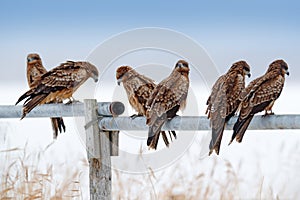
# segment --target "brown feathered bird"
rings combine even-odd
[[[183,110],[185,108],[186,102],[189,86],[189,66],[187,62],[183,60],[179,60],[176,64],[174,69],[171,74],[167,78],[163,80],[156,86],[147,102],[146,107],[148,108],[146,114],[147,120],[146,122],[149,127],[148,135],[147,144],[150,148],[154,148],[155,143],[153,142],[157,136],[158,138],[161,128],[166,121],[171,119],[176,116],[176,114],[179,109]]]
[[[285,79],[285,74],[289,75],[287,63],[282,60],[276,60],[270,64],[268,69],[266,73],[262,76],[252,81],[240,95],[240,99],[242,100],[241,105],[240,113],[236,123],[234,125],[232,138],[229,144],[236,138],[236,142],[242,142],[243,137],[254,115],[255,114],[264,110],[266,111],[264,116],[274,114],[272,111],[272,107],[276,99],[278,99],[282,91],[284,85]]]
[[[40,79],[40,78],[43,74],[47,73],[47,71],[44,67],[42,63],[42,61],[39,55],[39,54],[34,53],[27,55],[27,79],[29,87],[31,90],[34,86],[34,82]],[[66,128],[62,117],[58,117],[54,118],[51,118],[51,122],[53,131],[53,138],[56,139],[59,131],[61,133],[63,130],[65,133]],[[49,102],[50,103],[62,103],[62,101],[56,100],[57,101]]]
[[[233,64],[228,71],[228,72],[220,77],[213,86],[211,94],[207,101],[208,108],[207,106],[206,115],[207,113],[210,120],[210,125],[212,129],[212,138],[210,142],[209,149],[210,147],[209,155],[215,150],[216,154],[219,155],[219,153],[223,132],[226,124],[232,116],[234,116],[237,110],[240,103],[239,97],[240,93],[244,90],[245,86],[245,76],[251,76],[250,72],[250,68],[248,64],[244,61],[240,61]]]
[[[131,106],[135,109],[138,114],[137,116],[146,116],[146,110],[147,112],[146,103],[150,96],[156,85],[153,80],[145,76],[140,74],[129,66],[120,66],[116,71],[116,77],[118,85],[120,85],[120,83],[123,83],[123,86],[127,94],[128,99]],[[165,131],[161,131],[162,136],[166,146],[169,146],[169,141],[166,135]],[[158,138],[157,136],[153,142],[153,148],[156,149],[159,137]],[[175,131],[171,131],[169,132],[171,141],[172,139],[171,132],[176,139],[176,135]],[[136,115],[131,116],[136,118]]]
[[[88,62],[81,61],[79,62],[68,61],[42,75],[38,80],[34,82],[32,88],[21,96],[16,103],[17,104],[22,100],[26,99],[23,105],[23,111],[21,119],[23,119],[32,109],[38,105],[49,103],[55,101],[62,101],[66,99],[71,99],[74,92],[89,78],[93,78],[95,82],[97,82],[99,73],[96,67]]]

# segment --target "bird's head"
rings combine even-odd
[[[230,70],[237,70],[245,76],[247,75],[250,79],[251,75],[250,70],[250,66],[248,65],[246,61],[240,60],[242,61],[235,62],[232,66]]]
[[[286,62],[280,59],[281,60],[276,60],[270,64],[267,72],[275,70],[279,70],[282,75],[288,74],[287,75],[289,76],[288,66]]]
[[[29,54],[28,53],[27,60],[27,64],[35,64],[33,63],[41,62],[41,58],[40,58],[39,54],[33,53]]]
[[[181,74],[185,73],[183,74],[188,74],[190,69],[189,70],[189,66],[188,62],[187,62],[183,60],[179,60],[176,64],[175,66],[175,70],[181,73]]]
[[[86,70],[88,75],[96,82],[98,82],[99,71],[98,70],[94,65],[88,62],[84,62],[84,63],[83,67],[84,65],[85,69]]]
[[[119,67],[116,71],[116,75],[117,83],[119,86],[120,84],[123,80],[125,74],[126,74],[133,69],[129,66],[123,66]]]

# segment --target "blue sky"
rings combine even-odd
[[[246,60],[251,66],[252,80],[266,71],[267,66],[275,59],[282,58],[290,65],[290,76],[286,80],[286,87],[275,105],[275,114],[289,113],[293,114],[298,113],[299,109],[296,105],[299,94],[291,83],[299,84],[298,79],[300,75],[299,61],[300,45],[300,3],[293,1],[260,1],[256,0],[248,1],[241,0],[209,1],[106,1],[50,0],[46,1],[36,0],[2,0],[0,6],[0,70],[0,94],[1,104],[13,104],[16,100],[28,87],[25,74],[27,53],[37,52],[41,55],[44,65],[49,69],[68,59],[75,60],[85,59],[93,49],[109,38],[119,33],[133,29],[147,27],[157,27],[166,28],[181,32],[194,40],[204,48],[219,69],[221,73],[225,72],[233,62],[242,59]],[[238,170],[244,161],[245,171],[238,171],[245,182],[248,193],[248,177],[255,173],[255,181],[263,180],[265,184],[269,179],[281,189],[292,181],[289,194],[294,195],[299,183],[298,179],[292,178],[297,174],[292,161],[297,160],[297,152],[291,155],[298,141],[296,134],[292,131],[287,137],[282,134],[271,136],[260,132],[259,135],[249,134],[243,144],[224,149],[223,154]],[[47,145],[52,136],[49,119],[16,119],[11,125],[13,131],[9,135],[13,143],[23,143],[28,137],[33,145]],[[74,163],[72,159],[74,155],[77,160],[79,143],[74,135],[79,128],[72,119],[67,119],[67,134],[61,134],[53,149],[55,160],[61,159],[63,163],[69,162]],[[202,90],[199,94],[199,106],[205,106],[206,95]],[[207,169],[208,164],[197,159],[197,169]],[[257,173],[256,167],[262,168],[261,175]],[[121,139],[120,146],[129,145]],[[198,140],[196,140],[197,149],[196,153],[198,156]],[[40,129],[49,133],[41,134]],[[185,164],[183,169],[190,169]],[[193,158],[189,154],[187,159]],[[195,105],[189,104],[193,109]],[[237,156],[232,156],[233,151]],[[200,115],[204,114],[204,108]]]
[[[183,1],[80,1],[63,0],[41,1],[36,0],[22,1],[6,0],[1,2],[0,15],[1,36],[0,41],[0,56],[3,65],[6,69],[17,71],[15,77],[10,77],[0,74],[0,80],[10,81],[25,80],[25,56],[31,52],[39,52],[47,66],[54,66],[68,59],[83,59],[99,44],[111,36],[134,28],[151,27],[169,28],[187,35],[192,38],[205,48],[220,70],[223,73],[233,61],[244,59],[254,66],[258,66],[257,75],[261,74],[272,60],[283,57],[291,67],[297,68],[298,51],[300,53],[300,25],[299,3],[291,1]]]

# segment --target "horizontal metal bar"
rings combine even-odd
[[[26,117],[33,117],[31,118],[38,117],[73,117],[84,116],[84,104],[80,102],[75,102],[73,103],[68,105],[64,104],[46,104],[38,106],[31,111]],[[123,113],[125,108],[123,104],[120,102],[100,102],[96,105],[98,105],[98,111],[99,115],[104,116],[115,116],[119,115]],[[22,110],[22,106],[6,105],[1,105],[0,108],[0,118],[20,118],[21,116]]]
[[[274,115],[263,117],[260,115],[256,115],[253,119],[250,124],[248,130],[257,130],[280,129],[300,129],[300,115]],[[148,130],[148,126],[146,124],[146,119],[143,117],[137,117],[133,119],[129,117],[115,117],[117,118],[110,117],[106,117],[99,120],[99,125],[100,129],[113,131],[120,130]],[[185,116],[183,117],[177,116],[163,125],[162,130],[186,130],[190,131],[195,130],[210,130],[209,120],[204,116],[196,117],[198,116]],[[237,119],[237,117],[234,117],[227,123],[226,128],[228,130],[232,130],[233,126]]]

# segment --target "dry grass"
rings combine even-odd
[[[71,172],[64,174],[65,178],[62,182],[58,182],[53,178],[54,174],[52,165],[44,167],[40,161],[43,156],[43,151],[36,154],[31,153],[27,154],[26,147],[23,149],[15,148],[6,150],[0,152],[0,158],[1,162],[0,167],[1,172],[0,199],[73,199],[81,199],[81,191],[79,179],[81,173],[77,172]]]
[[[154,171],[151,167],[144,165],[148,169],[148,173],[141,175],[130,174],[116,170],[113,171],[113,188],[112,195],[113,199],[124,200],[164,199],[165,200],[196,200],[201,199],[205,200],[214,199],[226,200],[239,199],[245,199],[242,187],[251,187],[239,174],[243,164],[241,162],[236,170],[229,161],[221,159],[217,157],[210,157],[209,160],[205,160],[204,162],[210,162],[209,170],[207,167],[203,168],[201,159],[193,159],[188,163],[183,164],[179,162],[174,166],[171,166],[169,172]],[[257,180],[257,184],[251,189],[252,193],[250,196],[251,199],[280,199],[264,181],[264,178]],[[185,167],[188,165],[193,166],[191,170]],[[141,150],[140,152],[140,157],[143,157]],[[223,177],[219,175],[221,170],[223,176]]]
[[[181,163],[171,167],[173,171],[168,174],[158,171],[157,173],[148,166],[148,173],[141,175],[134,175],[121,172],[117,170],[113,170],[113,185],[112,198],[120,200],[126,199],[131,200],[154,199],[175,200],[222,199],[226,200],[237,199],[244,199],[242,194],[239,193],[239,188],[245,181],[238,176],[239,169],[234,169],[230,162],[222,160],[222,161],[217,158],[211,158],[210,171],[202,171],[201,168],[196,168],[201,165],[201,161],[197,160],[189,163],[194,165],[196,173],[192,178],[186,176],[187,171]],[[0,196],[0,200],[13,199],[85,199],[82,195],[82,190],[87,188],[81,188],[80,175],[80,171],[71,172],[65,175],[63,179],[59,182],[54,179],[53,165],[48,166],[44,169],[40,168],[40,161],[43,153],[33,154],[28,155],[26,148],[22,149],[15,148],[0,152],[1,162],[0,170],[2,171],[1,175]],[[281,199],[275,195],[271,188],[264,186],[264,179],[260,179],[257,184],[256,191],[253,195],[253,199]],[[223,171],[224,177],[220,179],[216,172],[218,169]],[[166,176],[171,178],[169,182],[161,181]],[[200,162],[200,165],[193,163],[194,162]]]
[[[185,177],[184,173],[188,173],[179,166],[175,168],[174,175],[177,178],[171,178],[169,183],[160,184],[161,175],[157,176],[150,168],[147,175],[135,175],[121,174],[123,173],[115,170],[113,174],[115,175],[113,185],[114,190],[119,192],[113,193],[113,199],[156,199],[179,200],[210,199],[235,199],[239,197],[237,188],[239,187],[239,181],[229,162],[226,162],[226,182],[220,181],[214,178],[214,168],[212,168],[211,173],[205,174],[204,172],[200,172],[191,179]],[[154,187],[157,183],[161,188]]]
[[[154,199],[175,200],[222,199],[226,200],[237,199],[245,199],[245,191],[249,190],[251,194],[246,198],[257,199],[281,199],[283,192],[275,192],[260,173],[259,169],[252,169],[257,172],[257,176],[252,179],[257,179],[255,184],[249,184],[242,175],[243,161],[237,166],[234,166],[228,161],[216,156],[212,156],[204,160],[196,159],[190,155],[186,155],[184,162],[180,160],[172,166],[160,171],[156,171],[145,164],[146,174],[139,175],[113,170],[112,175],[112,199],[125,200],[137,200]],[[77,169],[72,170],[72,163],[62,166],[46,165],[43,151],[36,153],[28,153],[25,148],[14,148],[3,151],[0,151],[0,199],[86,199],[82,192],[87,193],[88,187],[83,185],[81,181],[81,171],[88,169],[87,165],[80,166],[85,169]],[[287,152],[281,155],[284,166],[283,170],[287,170],[299,168],[299,162],[293,162],[286,159],[288,154],[295,161],[300,161],[299,155]],[[57,168],[61,169],[63,176],[59,178],[55,177]],[[299,146],[297,143],[292,149],[299,153]],[[139,153],[139,157],[143,160],[142,148]],[[298,193],[294,193],[293,200],[299,197]],[[284,152],[284,144],[279,149]],[[282,191],[286,190],[283,186]]]
[[[205,200],[214,199],[228,200],[237,199],[244,199],[243,195],[239,193],[239,188],[243,181],[244,180],[239,179],[236,172],[228,161],[223,162],[225,176],[221,181],[215,174],[216,165],[220,164],[215,158],[210,173],[200,172],[190,179],[184,176],[186,172],[179,164],[172,173],[174,176],[170,178],[170,182],[161,184],[159,179],[164,177],[161,175],[156,175],[150,168],[148,174],[144,175],[131,175],[125,174],[116,170],[113,173],[113,199],[125,199],[132,200],[130,199],[139,200],[150,199],[179,200],[196,200],[201,199]],[[256,194],[254,193],[252,199],[274,199],[274,194],[271,189],[268,191],[263,191],[263,179],[256,189]]]

